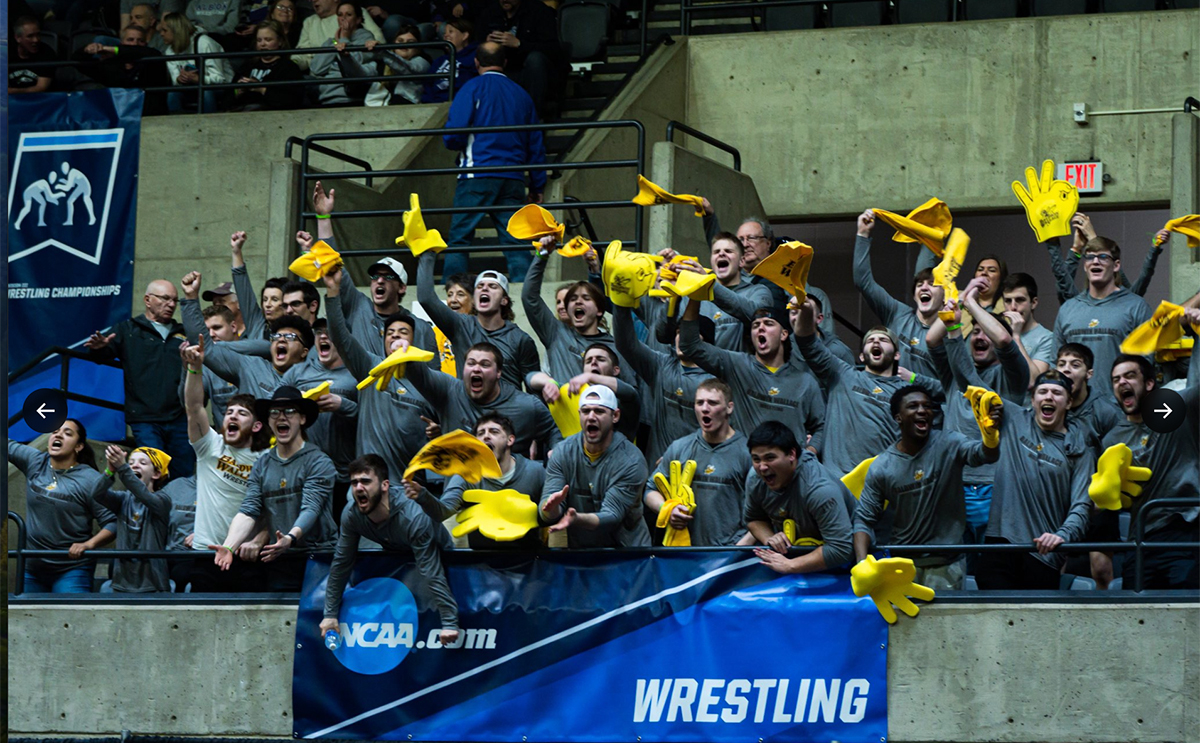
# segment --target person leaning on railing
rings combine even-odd
[[[404,76],[424,74],[430,70],[430,61],[421,55],[417,47],[392,51],[373,51],[374,56],[367,58],[368,65],[357,64],[348,54],[341,58],[343,74],[349,77],[394,76],[394,82],[374,82],[365,96],[365,105],[374,107],[399,104],[420,103],[425,81],[406,81]],[[401,26],[399,33],[391,41],[398,44],[417,43],[420,32],[413,25]],[[371,52],[377,43],[372,39],[364,45]]]
[[[164,87],[171,84],[165,63],[161,61],[142,61],[147,58],[160,56],[161,52],[147,45],[147,30],[139,25],[131,24],[121,31],[120,45],[114,46],[94,42],[84,47],[83,54],[89,56],[99,56],[99,64],[84,69],[96,82],[108,88],[139,88]],[[165,96],[161,93],[147,93],[144,98],[143,115],[158,115],[168,112]]]
[[[282,110],[298,108],[303,105],[303,92],[300,86],[265,86],[261,88],[241,89],[235,91],[236,103],[234,110],[248,111],[255,110]],[[239,83],[293,81],[303,79],[303,74],[290,58],[280,55],[264,54],[245,61],[233,77]],[[277,21],[267,20],[258,24],[255,30],[255,50],[262,52],[270,52],[288,48],[286,33]]]
[[[343,59],[352,69],[361,68],[365,52],[347,52],[347,47],[361,47],[376,38],[364,28],[361,8],[357,3],[345,2],[337,5],[338,25],[334,35],[326,39],[320,46],[333,48],[331,50],[313,56],[309,70],[313,77],[321,79],[340,79],[347,76],[343,71]],[[317,102],[323,107],[361,105],[368,86],[361,84],[354,86],[337,84],[318,86],[316,93]]]
[[[167,45],[165,56],[220,53],[225,51],[214,39],[199,31],[183,14],[169,13],[159,22],[158,31]],[[167,62],[168,73],[173,85],[182,86],[198,85],[201,60],[197,58],[176,60]],[[205,85],[223,84],[231,82],[234,73],[226,59],[210,59],[203,62]],[[181,112],[186,107],[191,107],[194,96],[173,92],[168,94],[167,101],[168,109],[173,113]],[[201,112],[212,112],[217,110],[219,97],[216,91],[204,90]]]

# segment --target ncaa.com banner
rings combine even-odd
[[[360,555],[340,612],[343,646],[330,652],[319,637],[329,557],[310,559],[299,609],[293,683],[294,730],[297,737],[429,741],[730,741],[837,741],[875,743],[886,737],[886,626],[869,598],[855,598],[846,575],[778,576],[743,551],[691,551],[653,557],[610,553],[544,553],[537,558],[447,554],[449,582],[460,608],[460,635],[455,648],[438,643],[439,623],[415,566],[390,555]]]

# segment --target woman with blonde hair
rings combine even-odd
[[[209,36],[199,31],[186,16],[180,13],[167,13],[159,22],[157,30],[166,46],[165,56],[220,53],[225,50]],[[173,85],[190,87],[199,84],[200,60],[193,58],[183,58],[176,61],[167,61],[168,74]],[[225,84],[231,82],[234,73],[226,59],[207,60],[203,66],[205,85]],[[191,105],[194,95],[177,92],[168,93],[168,109],[173,113],[179,113]],[[217,110],[218,91],[205,90],[200,112]]]

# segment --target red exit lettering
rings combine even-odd
[[[1067,164],[1065,170],[1066,180],[1074,184],[1077,188],[1084,189],[1090,189],[1095,187],[1095,179],[1096,163],[1077,163],[1075,164]]]

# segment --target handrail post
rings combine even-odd
[[[200,54],[196,58],[199,63],[198,72],[198,112],[202,114],[206,113],[204,103],[204,89],[205,67],[206,55]]]
[[[7,518],[13,521],[17,526],[17,548],[15,586],[15,595],[20,595],[24,593],[25,561],[24,552],[27,546],[25,525],[24,520],[20,515],[12,511],[8,511]],[[7,554],[4,559],[8,559]]]
[[[649,0],[642,0],[640,24],[639,55],[639,59],[645,59],[647,46],[647,36],[648,20],[647,16],[649,11]],[[685,0],[680,0],[681,4]]]
[[[69,389],[69,369],[70,357],[65,355],[60,356],[61,361],[60,370],[60,389],[64,390],[64,391]]]
[[[686,36],[690,34],[687,27],[689,6],[688,5],[689,0],[680,0],[680,36]]]
[[[642,252],[649,252],[644,242],[644,206],[639,204],[635,208],[636,221],[635,228],[635,238],[638,250]],[[637,152],[638,170],[639,174],[645,174],[645,130],[643,125],[640,121],[634,120],[638,137]]]

